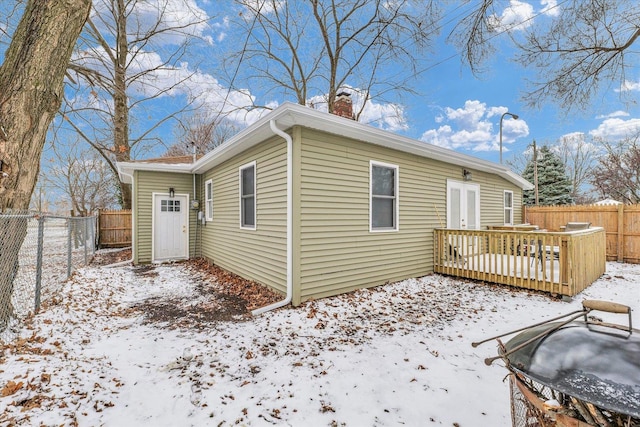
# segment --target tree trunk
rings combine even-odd
[[[126,6],[123,0],[117,0],[116,9],[117,28],[116,33],[116,57],[114,80],[114,148],[116,161],[121,162],[126,162],[130,160],[129,127],[129,117],[126,75],[128,54],[127,27],[127,15]],[[131,209],[131,189],[129,185],[121,182],[120,187],[123,209]]]
[[[0,211],[26,211],[38,176],[41,155],[48,128],[61,104],[64,75],[77,39],[91,9],[91,0],[29,0],[21,20],[13,36],[0,72]],[[9,231],[7,222],[2,223],[2,248],[0,258],[0,331],[12,315],[11,300],[14,274],[7,274],[7,269],[11,271],[17,268],[18,254],[27,231],[27,222],[23,221]]]

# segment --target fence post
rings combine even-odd
[[[617,229],[617,262],[624,262],[624,230],[625,226],[624,221],[624,203],[617,206],[618,210]]]
[[[86,216],[83,220],[83,230],[84,250],[84,264],[86,267],[87,263],[87,250],[88,252],[87,245],[88,230],[87,223],[87,218]]]
[[[100,248],[101,241],[100,243],[101,238],[100,233],[100,227],[102,215],[102,209],[98,209],[97,211],[97,215],[95,218],[94,224],[95,230],[95,245]]]
[[[38,216],[38,228],[37,247],[36,270],[35,298],[35,303],[34,305],[36,314],[39,310],[41,301],[42,269],[43,253],[44,227],[45,216]]]
[[[95,256],[96,249],[97,245],[97,230],[98,224],[97,222],[98,218],[96,217],[91,217],[91,230],[92,230],[91,234],[92,238],[91,240],[91,244],[92,252],[91,250],[92,257]]]
[[[72,258],[72,236],[73,220],[71,217],[67,219],[68,226],[67,247],[67,279],[71,278]]]

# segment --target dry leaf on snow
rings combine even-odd
[[[17,383],[13,381],[8,381],[4,388],[0,391],[0,395],[3,397],[9,396],[14,394],[22,388],[24,384],[23,382],[19,382]]]

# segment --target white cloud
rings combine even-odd
[[[596,119],[603,119],[621,117],[627,117],[631,114],[625,111],[620,110],[604,115],[600,115],[596,116]]]
[[[625,81],[621,86],[619,89],[615,89],[615,92],[623,92],[636,91],[640,91],[640,81],[632,82],[634,81],[625,80]]]
[[[133,99],[148,97],[184,97],[187,102],[193,102],[195,108],[201,108],[214,114],[224,115],[241,126],[249,125],[260,118],[268,110],[260,109],[250,109],[256,100],[248,90],[230,90],[219,83],[217,79],[211,75],[191,69],[188,62],[183,62],[175,66],[163,65],[163,59],[158,53],[141,51],[136,53],[135,57],[129,59],[130,64],[127,70],[127,77],[138,76],[129,84],[128,93]],[[109,75],[109,71],[103,65],[109,63],[106,51],[100,47],[74,55],[74,63],[85,65],[105,75]],[[90,97],[84,100],[76,100],[88,106],[98,101]],[[271,108],[277,107],[277,102],[266,105]]]
[[[595,129],[588,133],[595,138],[600,138],[609,141],[617,141],[625,139],[625,138],[634,136],[640,133],[640,118],[633,118],[626,120],[621,119],[616,117],[617,118],[607,118]]]
[[[543,7],[540,13],[545,14],[545,15],[554,17],[559,15],[561,11],[561,9],[557,4],[557,0],[541,0],[541,2],[540,2]]]
[[[500,16],[494,15],[490,16],[490,24],[495,31],[502,32],[516,30],[523,30],[531,26],[535,17],[537,14],[544,15],[551,17],[555,17],[560,14],[561,9],[558,5],[557,0],[540,0],[542,8],[536,12],[531,4],[517,0],[510,0],[509,6],[505,8]]]
[[[210,29],[208,14],[196,4],[195,0],[146,0],[146,1],[129,2],[127,12],[129,16],[127,21],[128,35],[141,36],[152,30],[157,33],[154,37],[154,43],[160,45],[180,45],[187,39],[193,37],[200,37],[205,40],[212,40],[210,36],[206,36],[205,32]],[[110,11],[114,8],[111,0],[94,0],[91,15],[92,20],[109,41],[109,28],[114,28],[113,17]]]
[[[242,0],[240,3],[243,5],[247,15],[247,17],[252,17],[258,14],[263,15],[267,15],[272,13],[277,10],[279,10],[286,4],[286,0]]]
[[[575,151],[590,152],[594,152],[598,151],[601,147],[587,140],[585,133],[577,131],[563,135],[560,140],[565,146]],[[561,143],[551,148],[557,152],[561,152]]]
[[[393,103],[379,103],[369,99],[359,119],[360,122],[377,126],[383,129],[396,132],[409,129],[402,105]],[[344,87],[339,90],[350,93],[353,105],[354,112],[359,111],[364,102],[364,98],[358,88]],[[321,95],[310,98],[306,103],[321,111],[327,111],[326,95]]]
[[[511,0],[509,6],[505,8],[500,16],[494,15],[490,16],[490,22],[491,26],[495,31],[499,32],[515,30],[522,30],[532,25],[533,21],[534,11],[533,6],[527,3],[516,0]]]
[[[442,124],[436,129],[428,130],[421,135],[421,140],[443,147],[453,149],[460,149],[476,151],[499,151],[499,117],[509,110],[505,107],[487,107],[485,103],[475,100],[467,100],[462,108],[455,109],[450,107],[444,108],[444,116],[440,115],[436,117],[436,122]],[[527,136],[529,132],[527,123],[522,119],[514,120],[507,116],[503,121],[503,151],[509,151],[504,146],[513,142],[518,138]]]
[[[247,90],[230,90],[219,83],[216,78],[208,74],[198,72],[182,85],[186,89],[185,92],[195,102],[195,107],[205,111],[210,111],[212,115],[218,115],[223,116],[241,126],[247,126],[256,121],[271,109],[276,108],[279,104],[276,102],[269,102],[266,106],[270,109],[253,109],[249,108],[255,103],[255,97]]]
[[[219,31],[218,35],[216,36],[216,40],[219,44],[220,43],[226,39],[228,34],[227,33],[228,28],[229,30],[230,24],[230,19],[228,16],[224,16],[221,22],[217,22],[211,25],[213,26],[211,27]]]

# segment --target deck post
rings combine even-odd
[[[625,226],[624,221],[624,206],[625,205],[621,204],[617,206],[618,213],[617,220],[617,261],[622,263],[624,260],[624,230]]]
[[[571,237],[562,237],[560,244],[559,258],[560,270],[560,283],[562,288],[559,293],[563,294],[564,287],[569,287],[569,295],[573,295],[574,284],[571,278],[570,270],[573,266],[574,259],[570,259],[571,255],[569,241]]]

